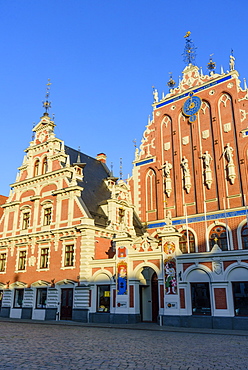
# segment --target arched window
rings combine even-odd
[[[34,176],[37,176],[39,173],[39,160],[38,158],[35,162],[34,167]]]
[[[156,220],[157,216],[157,198],[156,179],[156,174],[154,170],[150,168],[146,176],[146,210],[147,216],[146,216],[148,221]]]
[[[248,229],[247,222],[242,228],[241,233],[242,245],[242,249],[248,249]]]
[[[46,156],[43,160],[42,167],[42,174],[45,174],[47,172],[48,168],[48,165],[47,158]]]
[[[210,248],[212,249],[215,244],[216,244],[223,250],[221,251],[226,251],[228,250],[228,246],[226,229],[225,227],[221,225],[216,225],[218,226],[213,227],[210,232],[209,243],[210,241]]]
[[[179,240],[179,247],[181,251],[183,254],[188,253],[188,245],[189,243],[189,247],[190,253],[195,253],[195,240],[194,235],[189,229],[187,234],[187,230],[184,230],[181,234],[181,236]]]

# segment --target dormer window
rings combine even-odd
[[[42,174],[43,174],[47,173],[48,169],[48,163],[47,158],[46,156],[43,160],[42,167]]]
[[[34,176],[38,176],[39,172],[39,160],[38,158],[35,162],[34,167]]]

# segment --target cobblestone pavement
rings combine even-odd
[[[137,330],[75,326],[22,323],[0,322],[0,369],[64,369],[68,370],[79,369],[140,369],[169,369],[173,370],[220,369],[248,369],[248,336],[206,334],[194,333]]]

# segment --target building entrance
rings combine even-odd
[[[141,320],[144,321],[156,322],[158,315],[158,280],[156,272],[152,268],[148,267],[144,267],[141,273],[140,286],[140,308]]]
[[[72,315],[73,297],[73,289],[71,288],[64,288],[62,289],[61,290],[61,312],[60,319],[63,320],[70,320],[72,319]]]

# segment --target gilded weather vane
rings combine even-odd
[[[186,39],[185,49],[184,47],[184,53],[182,54],[184,58],[184,62],[188,65],[190,64],[194,64],[194,61],[196,57],[196,49],[193,42],[190,38],[191,32],[189,31],[185,34],[184,38]]]
[[[48,83],[46,84],[47,88],[46,89],[46,93],[45,98],[46,96],[46,101],[43,101],[43,106],[45,109],[45,114],[48,115],[48,111],[51,107],[51,102],[48,101],[50,94],[50,86],[52,83],[51,84],[50,79],[48,79]]]
[[[169,72],[170,77],[168,83],[167,84],[170,89],[174,89],[172,88],[174,87],[176,83],[173,79],[172,76],[172,72]]]
[[[215,54],[211,54],[210,56],[209,63],[207,65],[208,70],[210,71],[209,73],[210,75],[212,71],[213,73],[216,67],[216,63],[214,62],[213,61],[212,56]]]

